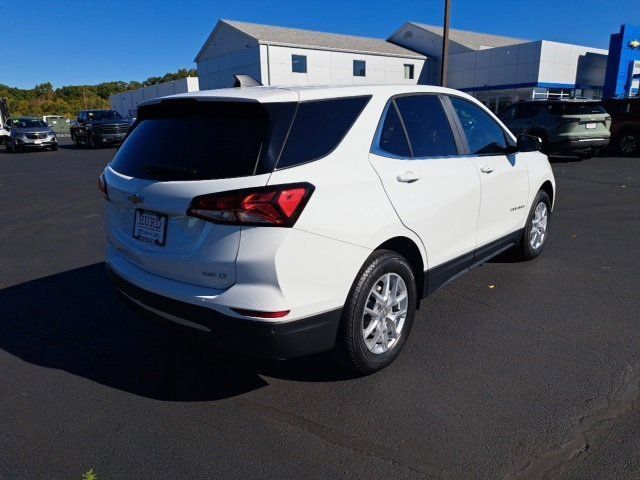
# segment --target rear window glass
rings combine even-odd
[[[539,105],[532,103],[523,103],[508,107],[499,113],[499,118],[503,120],[522,119],[530,118],[535,117],[538,113],[539,109]]]
[[[141,108],[138,121],[110,164],[114,170],[131,177],[168,181],[175,180],[195,180],[216,179],[246,176],[272,171],[295,109],[294,103],[266,104],[235,102],[206,102],[189,101],[185,102],[168,102]],[[271,168],[265,167],[269,163]]]
[[[327,155],[335,149],[350,129],[370,99],[370,96],[361,96],[335,99],[312,101],[300,103],[283,151],[277,166],[279,169],[314,161]]]
[[[565,103],[549,104],[548,108],[550,115],[578,115],[601,114],[607,113],[606,111],[600,103],[595,103],[567,102]]]

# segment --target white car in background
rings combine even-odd
[[[139,107],[137,124],[99,179],[106,202],[107,266],[115,285],[130,304],[152,315],[208,332],[227,347],[267,357],[290,358],[335,349],[343,363],[361,373],[371,373],[391,363],[407,341],[420,300],[459,275],[512,247],[523,260],[539,256],[546,243],[556,184],[546,156],[539,152],[539,139],[522,135],[517,140],[489,110],[469,95],[437,86],[368,86],[277,88],[269,87],[234,88],[182,94],[150,101]]]

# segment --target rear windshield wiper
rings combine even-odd
[[[176,176],[183,178],[192,178],[197,176],[199,172],[195,169],[174,165],[149,164],[151,165],[142,165],[142,170],[148,175],[156,177],[165,177],[167,176],[171,177]]]

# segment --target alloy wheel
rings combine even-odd
[[[638,139],[635,135],[631,134],[627,134],[620,139],[619,146],[620,151],[625,154],[630,154],[635,152],[638,148]]]
[[[362,333],[366,347],[371,353],[382,354],[394,348],[400,338],[407,315],[408,309],[408,291],[405,283],[401,276],[395,273],[386,273],[376,281],[370,291],[366,301],[362,319]]]
[[[531,224],[531,228],[529,237],[530,245],[534,250],[538,250],[544,242],[546,238],[548,219],[548,209],[546,203],[540,201],[534,211],[534,215]]]

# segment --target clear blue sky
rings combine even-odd
[[[407,20],[441,25],[443,0],[327,0],[321,1],[269,0],[128,0],[34,0],[26,1],[3,1],[0,6],[0,83],[21,88],[31,88],[36,84],[49,81],[56,87],[116,80],[143,80],[151,76],[194,66],[193,59],[218,19],[223,18],[291,27],[385,38]],[[638,0],[583,0],[570,2],[558,0],[452,0],[452,27],[534,40],[544,39],[607,48],[610,35],[623,23],[640,24],[640,5]]]

